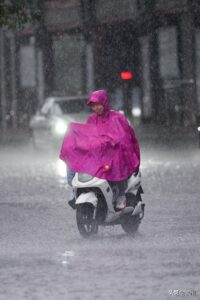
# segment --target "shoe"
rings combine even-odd
[[[68,201],[68,203],[72,209],[76,209],[75,200],[75,198],[71,199],[73,200]]]
[[[123,196],[119,196],[116,201],[116,208],[115,206],[116,211],[118,211],[124,209],[126,206],[126,199],[125,195],[121,195]]]

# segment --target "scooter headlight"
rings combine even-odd
[[[78,180],[81,182],[87,182],[93,179],[93,176],[90,175],[85,173],[78,173]]]
[[[56,122],[54,129],[55,129],[55,133],[58,135],[64,135],[67,129],[67,126],[65,122],[61,120],[60,120]]]
[[[135,117],[141,117],[141,115],[142,113],[140,108],[138,107],[136,107],[132,109],[132,115]]]

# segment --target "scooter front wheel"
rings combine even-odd
[[[77,226],[80,233],[84,238],[88,238],[92,236],[98,232],[98,225],[97,221],[94,217],[94,208],[92,204],[86,203],[85,204],[81,204],[77,206],[76,212],[76,216]]]

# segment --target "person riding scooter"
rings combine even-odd
[[[61,150],[60,157],[68,165],[68,171],[69,185],[75,173],[75,172],[86,173],[96,177],[108,180],[109,182],[117,184],[119,190],[119,194],[116,205],[116,210],[120,210],[126,208],[126,202],[125,191],[127,187],[127,180],[131,174],[138,170],[140,163],[140,155],[139,144],[137,140],[133,129],[124,115],[119,112],[111,110],[109,104],[109,96],[105,90],[98,90],[91,93],[87,102],[93,113],[89,117],[86,124],[71,123],[70,127],[64,138]]]

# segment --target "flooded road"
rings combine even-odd
[[[85,240],[81,238],[76,227],[75,214],[66,203],[66,187],[63,169],[55,155],[36,152],[29,145],[25,147],[2,147],[0,151],[0,234],[1,238],[0,251],[0,300],[46,299],[50,300],[73,299],[79,300],[108,299],[165,300],[183,296],[187,299],[200,299],[200,262],[199,258],[200,250],[200,153],[198,149],[190,149],[190,163],[188,159],[188,152],[183,149],[172,150],[155,148],[149,149],[142,148],[142,164],[143,186],[145,193],[143,198],[146,205],[145,217],[135,237],[131,238],[124,233],[120,226],[100,228],[98,236],[91,240]]]

